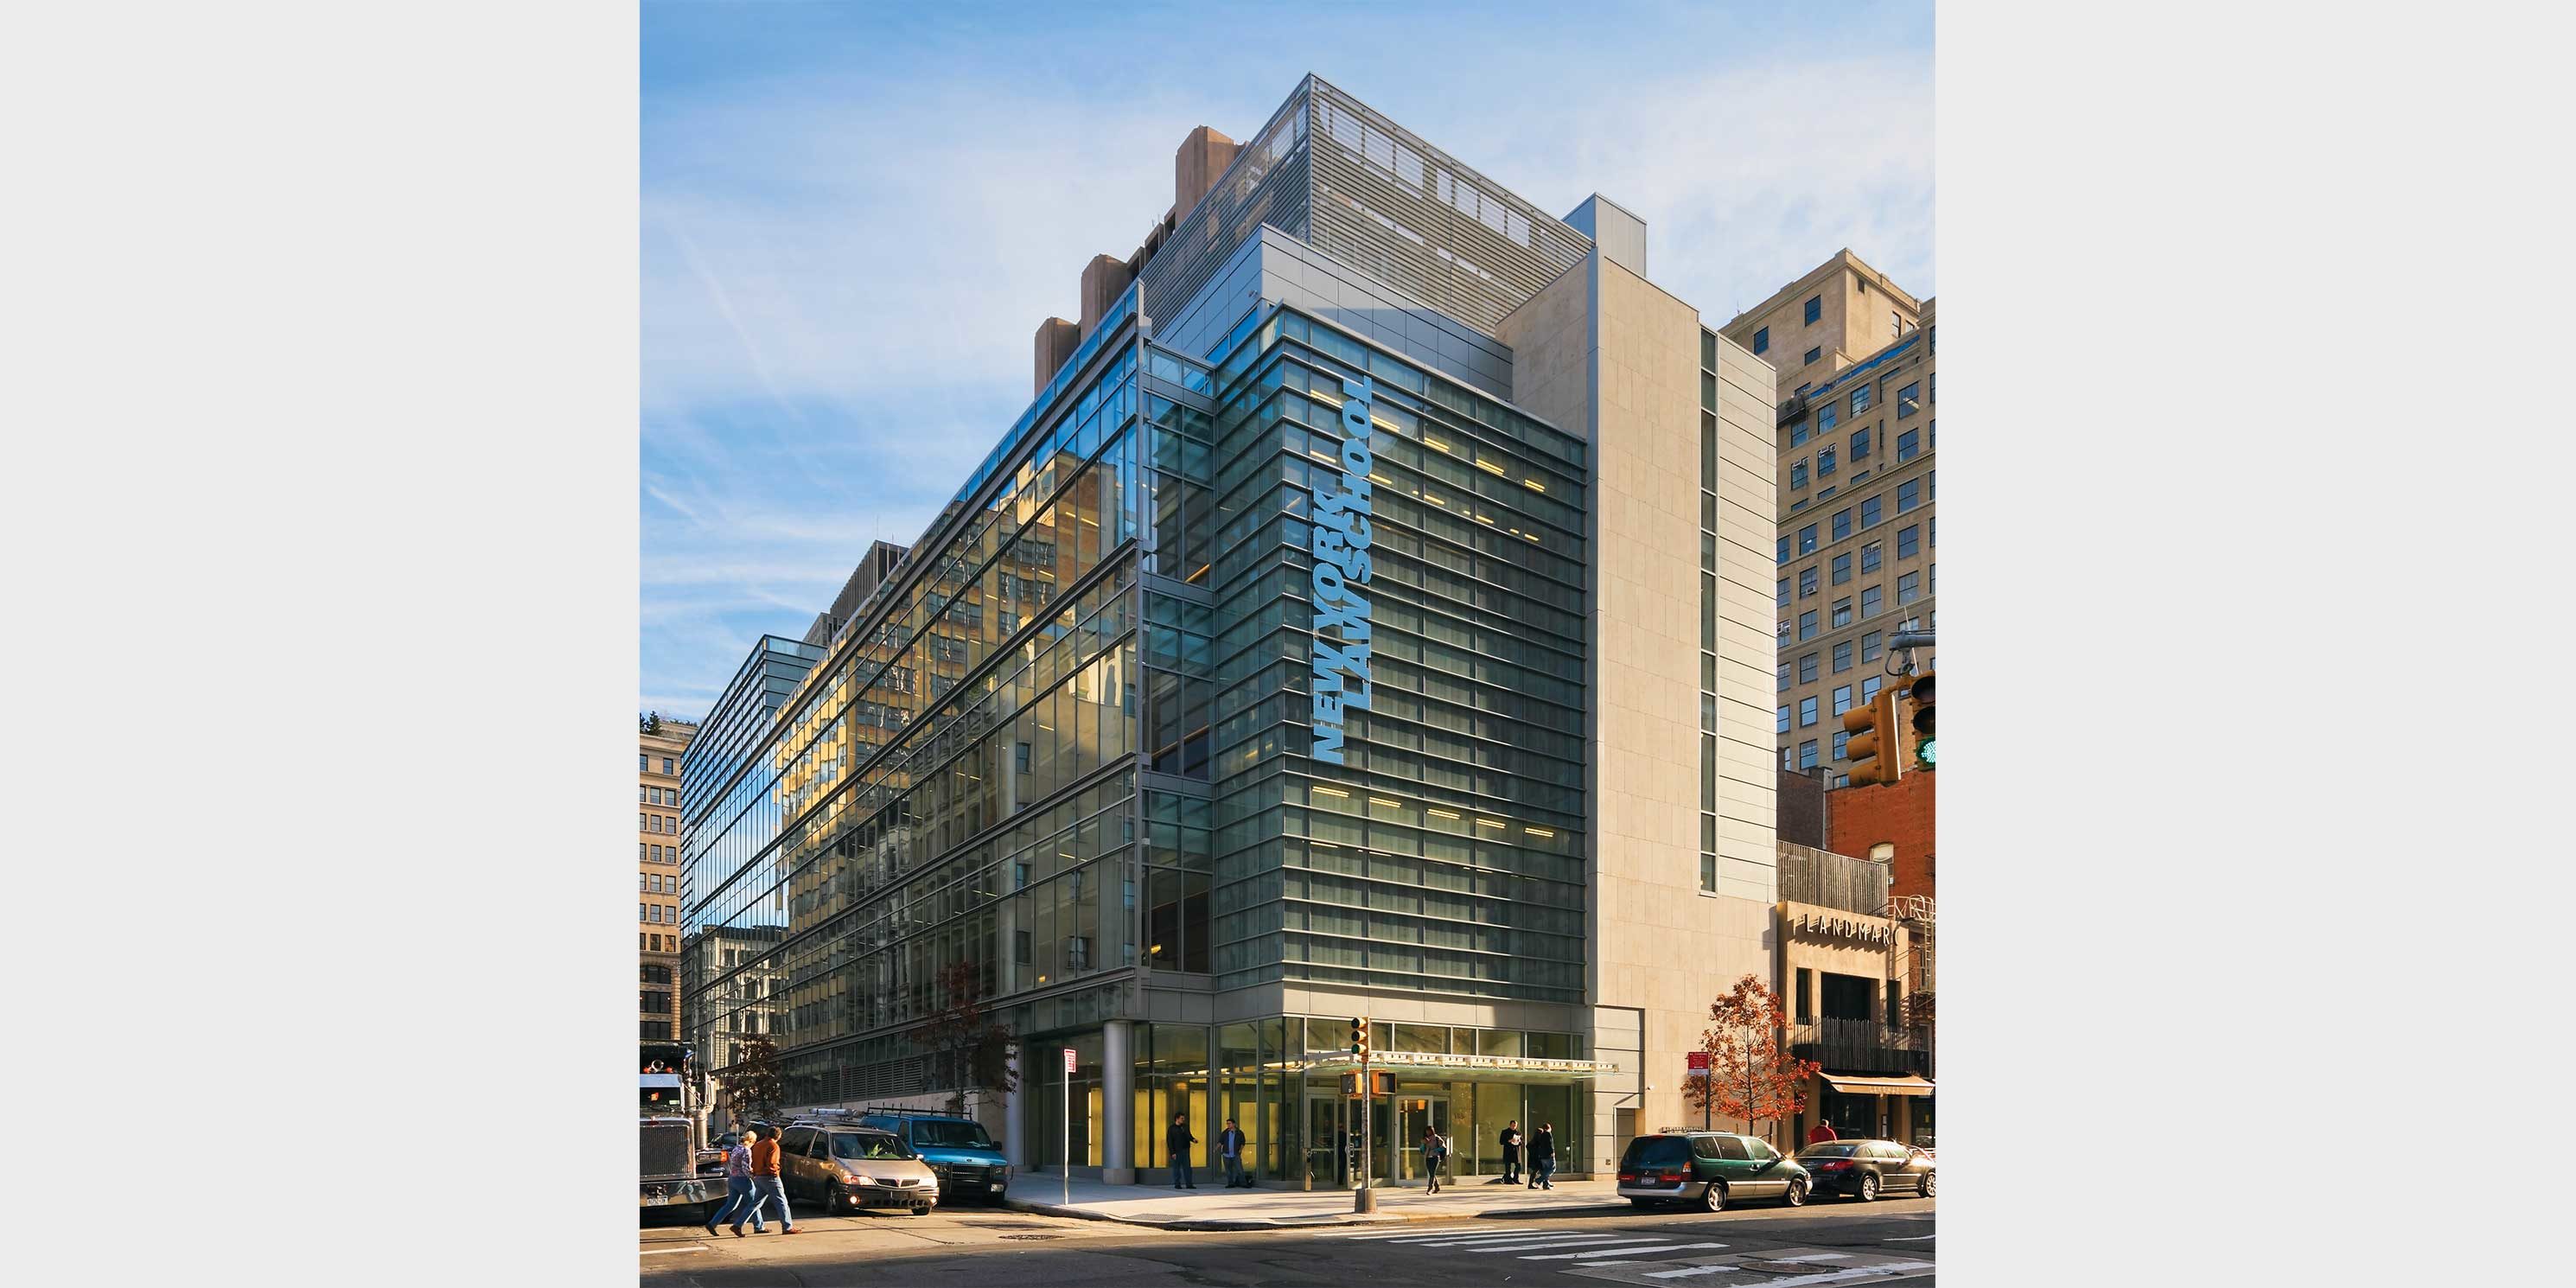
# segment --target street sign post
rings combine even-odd
[[[1063,1182],[1063,1201],[1070,1206],[1070,1084],[1077,1067],[1077,1053],[1074,1048],[1068,1047],[1063,1049],[1063,1068],[1064,1074],[1061,1128],[1062,1132]]]
[[[1706,1050],[1697,1050],[1686,1053],[1687,1078],[1705,1084],[1709,1077],[1710,1056]],[[1703,1130],[1710,1128],[1710,1104],[1713,1098],[1708,1087],[1703,1085],[1701,1089],[1703,1100]]]

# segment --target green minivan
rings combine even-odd
[[[1675,1131],[1633,1138],[1621,1158],[1617,1174],[1617,1192],[1639,1208],[1678,1201],[1695,1201],[1708,1212],[1722,1211],[1731,1201],[1774,1198],[1786,1206],[1802,1206],[1813,1186],[1812,1178],[1803,1166],[1758,1137],[1711,1131]]]

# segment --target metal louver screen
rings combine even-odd
[[[1589,253],[1590,241],[1578,231],[1535,208],[1326,83],[1312,82],[1314,119],[1308,149],[1313,176],[1310,243],[1455,317],[1490,333],[1507,314]]]
[[[1146,318],[1166,321],[1188,303],[1264,222],[1303,239],[1309,231],[1306,97],[1302,89],[1276,112],[1253,143],[1246,144],[1214,188],[1177,227],[1145,269],[1141,303]]]

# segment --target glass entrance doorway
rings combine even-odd
[[[1336,1094],[1308,1094],[1300,1125],[1306,1134],[1303,1149],[1304,1164],[1315,1188],[1348,1188],[1355,1184],[1358,1142],[1352,1126],[1345,1126],[1345,1112],[1356,1114],[1355,1104]]]
[[[1420,1181],[1426,1176],[1423,1140],[1426,1127],[1447,1137],[1454,1134],[1450,1124],[1449,1099],[1446,1090],[1400,1089],[1392,1101],[1391,1123],[1394,1148],[1390,1151],[1395,1161],[1395,1174],[1388,1179],[1399,1181]]]

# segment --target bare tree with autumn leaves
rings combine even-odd
[[[1728,1118],[1744,1120],[1748,1134],[1758,1134],[1759,1122],[1784,1120],[1802,1109],[1809,1080],[1822,1069],[1817,1062],[1793,1058],[1782,1043],[1785,1017],[1778,995],[1749,973],[1713,1003],[1700,1048],[1709,1054],[1709,1076],[1684,1081],[1684,1102]]]
[[[916,1040],[931,1054],[934,1084],[949,1091],[949,1112],[963,1115],[969,1091],[1009,1092],[1017,1087],[1017,1074],[1010,1064],[1011,1033],[993,1021],[982,1003],[983,984],[976,964],[960,960],[941,968],[936,983],[943,1005],[916,1030]]]
[[[724,1086],[729,1123],[736,1132],[749,1122],[773,1119],[787,1098],[786,1080],[774,1044],[767,1035],[752,1034],[735,1038],[735,1063],[718,1073]]]

